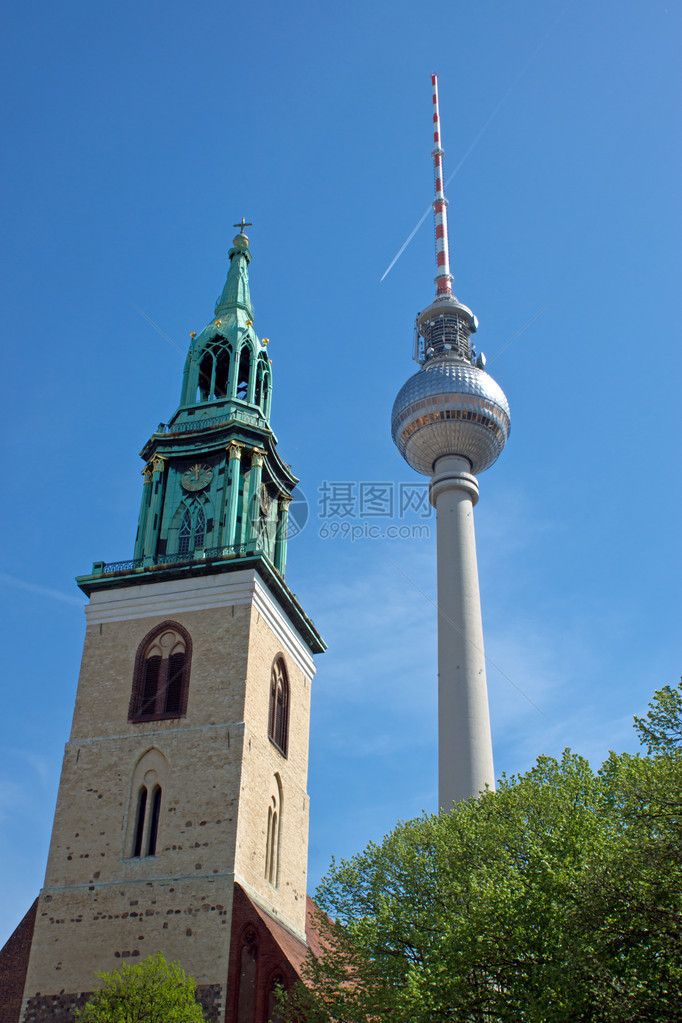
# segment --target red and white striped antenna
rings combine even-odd
[[[432,204],[435,215],[435,230],[437,273],[435,280],[437,287],[437,296],[452,295],[452,284],[453,278],[450,272],[447,214],[448,202],[444,195],[443,186],[443,150],[441,144],[441,137],[438,95],[438,75],[432,74],[434,148],[432,154],[434,161],[435,189],[435,197]]]

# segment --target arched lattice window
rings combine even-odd
[[[279,657],[274,663],[271,674],[271,680],[269,714],[269,737],[282,753],[286,756],[288,748],[289,698],[289,684],[283,659]]]
[[[149,632],[137,650],[128,720],[139,721],[179,717],[186,714],[191,658],[191,640],[186,630],[176,623],[166,622]]]
[[[200,550],[204,547],[206,531],[206,518],[204,510],[201,504],[196,502],[186,506],[182,516],[178,533],[178,554],[190,556],[195,551]]]
[[[223,344],[220,339],[214,344],[203,353],[199,368],[197,399],[201,401],[223,398],[228,396],[230,374],[231,352],[229,345]]]

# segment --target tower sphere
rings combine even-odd
[[[510,426],[509,405],[502,389],[490,375],[461,356],[448,352],[443,352],[428,358],[423,367],[404,384],[395,401],[392,412],[392,437],[401,454],[412,468],[425,475],[433,475],[435,461],[443,455],[461,455],[471,463],[471,472],[475,475],[492,465],[500,454],[509,436]]]

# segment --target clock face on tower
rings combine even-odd
[[[213,476],[213,470],[210,466],[197,463],[184,472],[181,478],[181,484],[184,489],[192,492],[202,490],[210,483]]]

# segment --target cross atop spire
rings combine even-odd
[[[233,225],[233,226],[241,229],[241,234],[245,233],[244,230],[246,226],[253,226],[251,222],[246,222],[243,216],[241,222]]]

